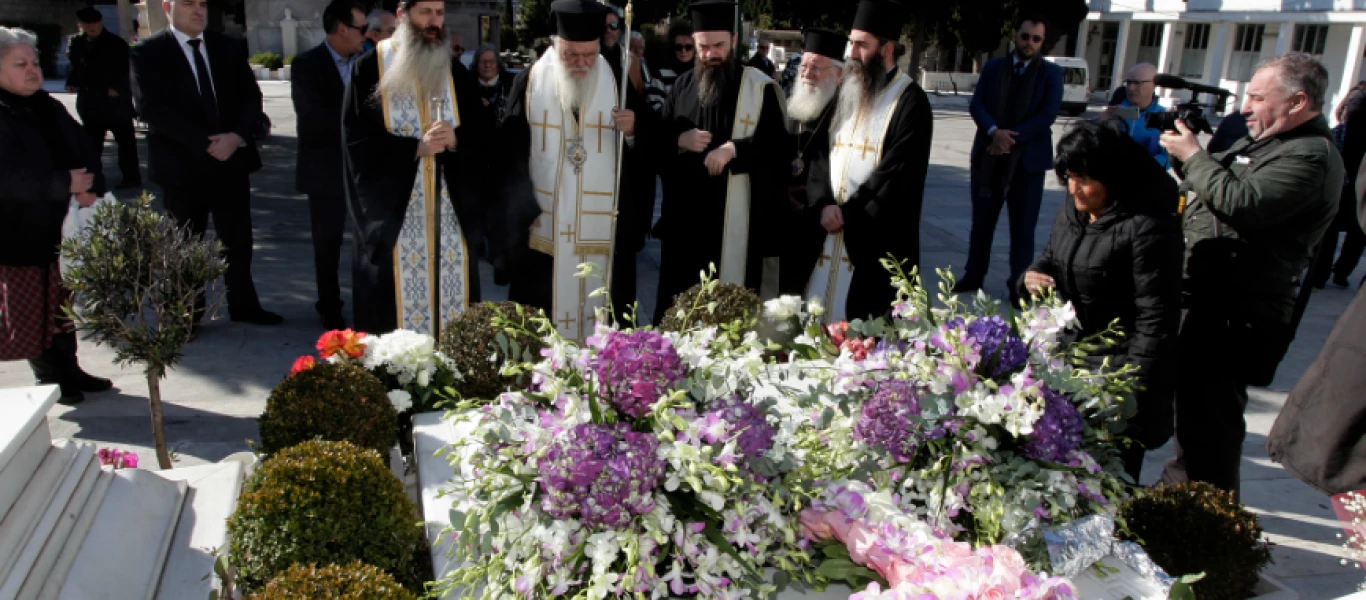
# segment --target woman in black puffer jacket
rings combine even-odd
[[[1138,443],[1122,450],[1126,470],[1137,483],[1145,449],[1154,449],[1166,443],[1173,433],[1173,392],[1177,365],[1176,344],[1180,316],[1183,240],[1177,213],[1178,184],[1149,156],[1145,149],[1107,122],[1085,122],[1065,134],[1057,148],[1054,173],[1068,188],[1070,201],[1061,206],[1043,253],[1022,278],[1023,293],[1031,293],[1050,286],[1076,309],[1081,329],[1067,332],[1073,341],[1105,330],[1115,320],[1124,335],[1111,347],[1101,349],[1087,359],[1088,367],[1097,368],[1108,358],[1111,366],[1137,365],[1139,383],[1144,389],[1137,393],[1137,411],[1124,433]]]

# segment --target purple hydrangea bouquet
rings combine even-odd
[[[1003,543],[1019,548],[1035,566],[1047,566],[1040,529],[1108,509],[1126,492],[1118,452],[1125,411],[1132,402],[1132,368],[1083,369],[1071,361],[1116,332],[1075,343],[1061,343],[1060,334],[1077,323],[1073,307],[1052,297],[1037,299],[1017,312],[1003,314],[999,304],[981,294],[968,305],[951,293],[952,275],[943,271],[938,304],[932,304],[915,271],[908,275],[890,263],[899,295],[890,318],[846,324],[823,325],[820,305],[787,298],[767,303],[768,319],[789,323],[784,329],[802,331],[783,346],[788,360],[769,369],[759,384],[803,407],[818,426],[799,431],[795,444],[808,449],[807,461],[831,470],[806,473],[810,484],[852,478],[894,495],[899,507],[957,540],[983,547]]]
[[[503,374],[531,374],[529,389],[509,391],[490,401],[469,400],[447,416],[464,438],[447,449],[456,475],[450,486],[454,568],[440,578],[450,597],[519,598],[770,598],[787,578],[811,581],[807,543],[800,538],[798,513],[805,505],[806,473],[830,471],[810,463],[798,441],[808,439],[815,423],[804,417],[810,408],[774,397],[775,390],[756,385],[768,368],[768,347],[754,332],[734,334],[719,327],[703,327],[678,333],[607,326],[605,310],[595,331],[581,346],[561,338],[544,318],[532,324],[546,345],[538,362],[503,364]]]

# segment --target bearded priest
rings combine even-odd
[[[815,262],[820,254],[827,233],[820,223],[820,210],[808,208],[807,180],[810,163],[830,150],[829,133],[836,106],[836,98],[844,67],[848,36],[841,32],[828,29],[812,28],[805,31],[799,76],[787,105],[789,130],[795,137],[796,156],[791,167],[792,177],[789,187],[789,210],[786,214],[785,234],[782,243],[779,291],[785,295],[804,295]]]
[[[474,185],[479,175],[477,152],[485,148],[491,127],[483,118],[477,91],[454,73],[444,25],[445,2],[438,0],[400,0],[396,33],[359,59],[352,72],[344,99],[342,119],[348,207],[356,228],[353,281],[356,328],[377,335],[400,327],[438,337],[440,328],[479,300],[478,269],[470,249],[477,237],[477,222],[482,212]]]
[[[551,5],[558,26],[555,42],[531,68],[518,74],[513,83],[507,115],[502,126],[503,155],[511,164],[497,218],[503,227],[510,275],[509,300],[543,309],[566,339],[582,340],[592,333],[597,309],[604,306],[606,298],[591,296],[605,282],[576,276],[582,263],[593,263],[599,276],[611,273],[615,281],[617,266],[634,268],[635,248],[619,248],[618,210],[625,214],[630,201],[618,186],[618,132],[625,135],[626,153],[637,144],[635,111],[618,109],[619,91],[612,67],[600,53],[599,41],[606,26],[608,8],[595,0],[558,0]],[[644,105],[633,90],[628,90],[628,107]]]
[[[809,205],[820,213],[820,222],[826,233],[824,247],[814,263],[806,296],[824,299],[830,321],[880,316],[888,311],[895,297],[890,274],[878,261],[891,256],[909,270],[919,261],[919,225],[932,136],[932,112],[925,93],[896,63],[906,49],[897,41],[908,18],[905,6],[891,0],[861,0],[850,36],[851,48],[830,133],[830,151],[812,162],[808,182]]]
[[[699,274],[716,264],[720,280],[758,290],[764,278],[764,257],[777,257],[782,215],[787,209],[787,186],[795,149],[786,127],[782,91],[772,80],[756,69],[742,66],[735,57],[737,6],[733,0],[699,0],[692,5],[697,67],[678,78],[661,112],[661,126],[654,145],[666,180],[660,223],[655,229],[662,242],[660,280],[655,319],[660,321],[678,293],[699,282]],[[776,285],[776,268],[769,276]]]

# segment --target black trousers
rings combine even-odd
[[[133,123],[131,119],[107,122],[92,118],[88,119],[83,116],[84,129],[90,137],[96,148],[102,152],[106,134],[111,132],[118,147],[118,162],[122,177],[122,184],[141,181],[137,151],[137,146]]]
[[[1202,481],[1237,494],[1239,488],[1242,447],[1246,434],[1245,409],[1248,402],[1247,384],[1241,370],[1246,368],[1228,347],[1231,336],[1227,318],[1220,315],[1217,309],[1198,308],[1188,311],[1178,335],[1182,356],[1202,357],[1199,367],[1193,365],[1180,369],[1175,405],[1175,457],[1167,462],[1161,479],[1165,483],[1173,484],[1188,481]]]
[[[339,279],[340,260],[347,215],[344,196],[318,195],[308,195],[316,282],[318,299],[315,307],[322,316],[341,316],[343,307]]]
[[[251,273],[253,234],[250,207],[250,184],[248,174],[219,170],[196,184],[180,186],[163,186],[163,202],[167,212],[179,223],[187,226],[201,237],[206,232],[208,219],[212,214],[217,237],[222,245],[227,267],[225,276],[227,305],[230,313],[248,313],[261,309]]]
[[[969,252],[963,279],[983,279],[989,267],[994,234],[1003,204],[1009,212],[1010,249],[1009,253],[1010,271],[1008,287],[1013,290],[1016,282],[1033,261],[1035,252],[1034,237],[1043,195],[1044,173],[1029,173],[1018,167],[1009,183],[1008,189],[999,189],[988,198],[975,193],[985,182],[980,181],[982,169],[972,168],[970,175],[972,194],[972,220]]]
[[[1356,268],[1366,248],[1366,237],[1359,225],[1353,222],[1345,228],[1346,235],[1335,263],[1334,258],[1339,234],[1343,229],[1330,229],[1325,236],[1316,255],[1311,277],[1315,285],[1324,285],[1332,274],[1340,279],[1347,279]]]

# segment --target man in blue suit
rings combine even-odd
[[[955,286],[955,293],[981,290],[989,264],[993,234],[1003,203],[1008,207],[1011,234],[1009,291],[1034,258],[1034,233],[1040,209],[1045,175],[1053,166],[1051,128],[1059,111],[1062,97],[1063,69],[1041,57],[1047,28],[1042,18],[1029,16],[1020,22],[1015,40],[1015,51],[1009,56],[988,61],[983,69],[970,106],[970,112],[978,127],[970,160],[973,218],[968,259],[963,278]]]

